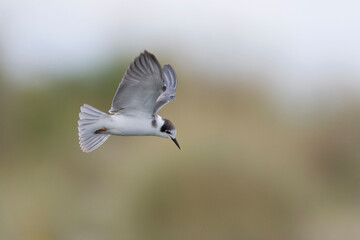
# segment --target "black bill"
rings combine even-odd
[[[177,138],[174,138],[170,137],[173,142],[174,142],[177,146],[181,151],[181,149],[176,139]]]

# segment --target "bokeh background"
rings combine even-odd
[[[359,3],[355,1],[256,0],[252,1],[183,1],[50,0],[1,0],[0,8],[0,239],[8,240],[183,239],[228,239],[277,240],[360,239],[360,64]],[[181,152],[170,140],[153,137],[112,137],[100,148],[89,154],[82,153],[78,145],[77,124],[80,105],[86,103],[104,111],[109,109],[113,95],[129,63],[144,49],[154,53],[162,64],[171,64],[177,72],[179,83],[175,101],[161,110],[160,115],[172,120],[177,128]]]

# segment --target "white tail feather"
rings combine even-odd
[[[107,114],[89,105],[85,104],[81,108],[80,107],[81,111],[79,115],[80,120],[78,121],[79,141],[81,149],[85,152],[90,152],[94,150],[103,144],[108,138],[111,134],[101,133],[95,133],[99,128],[98,124],[96,124],[99,120],[104,118],[108,116]]]

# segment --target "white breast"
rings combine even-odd
[[[156,129],[156,128],[152,126],[151,119],[147,118],[141,118],[129,116],[121,115],[112,115],[108,118],[104,120],[104,124],[110,134],[117,135],[137,136],[138,135],[155,135]]]

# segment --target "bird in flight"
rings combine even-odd
[[[180,150],[180,147],[176,139],[176,130],[174,125],[170,120],[162,118],[157,114],[160,109],[168,103],[175,100],[175,94],[177,86],[177,77],[174,70],[170,65],[166,65],[162,68],[155,56],[145,50],[131,63],[118,87],[109,111],[110,115],[103,112],[89,105],[85,104],[80,107],[81,111],[79,115],[80,120],[78,121],[79,141],[82,151],[86,152],[90,152],[96,149],[100,146],[108,139],[110,135],[135,136],[157,136],[171,139],[177,146]]]

